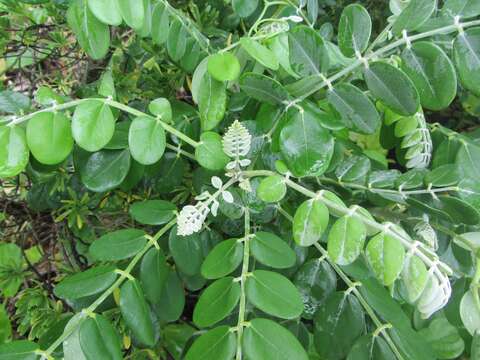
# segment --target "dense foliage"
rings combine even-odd
[[[0,359],[125,359],[328,359],[480,359],[480,131],[480,0],[401,0],[379,1],[313,0],[0,0],[0,77],[0,176],[2,212],[0,216]]]

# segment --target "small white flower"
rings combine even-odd
[[[228,170],[232,170],[235,169],[237,163],[236,161],[232,161],[230,162],[226,165],[226,169]]]
[[[289,20],[296,23],[299,23],[303,21],[302,17],[294,15],[284,18],[285,20]]]
[[[223,184],[221,179],[219,177],[215,176],[214,175],[211,179],[211,182],[214,188],[219,189],[221,188]]]
[[[223,200],[228,203],[233,203],[234,201],[233,195],[228,191],[223,191],[222,194]]]
[[[241,159],[239,163],[241,167],[245,167],[251,164],[251,160],[249,159]]]
[[[195,199],[201,201],[208,199],[211,195],[210,194],[208,191],[205,191],[203,192],[199,195],[196,196]]]
[[[237,158],[241,156],[246,156],[250,150],[251,142],[251,136],[249,132],[245,126],[241,124],[237,119],[230,125],[222,140],[224,153],[233,158]]]
[[[251,192],[252,190],[250,182],[248,178],[242,178],[239,183],[239,187],[245,191],[247,192]]]
[[[208,207],[201,208],[201,210],[195,206],[191,205],[188,205],[183,208],[178,216],[177,221],[177,234],[181,236],[187,236],[200,231],[207,216],[209,211]]]
[[[211,211],[212,215],[216,217],[218,213],[219,203],[218,201],[214,200],[213,201],[211,207]]]

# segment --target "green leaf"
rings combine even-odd
[[[278,70],[279,66],[278,60],[273,52],[269,49],[258,42],[248,37],[243,37],[240,39],[240,43],[243,49],[253,58],[258,62],[267,68],[274,70]]]
[[[335,291],[337,284],[337,275],[327,261],[320,259],[312,259],[305,262],[298,270],[295,275],[294,282],[302,297],[304,305],[304,310],[302,317],[306,319],[312,319],[318,308],[326,299],[331,293]]]
[[[480,335],[479,333],[475,333],[473,337],[473,339],[471,347],[471,355],[470,359],[472,360],[476,360],[480,359]]]
[[[10,320],[9,315],[5,309],[4,304],[0,305],[0,345],[6,342],[11,338],[12,332],[12,326]]]
[[[179,319],[185,307],[185,295],[183,285],[176,272],[171,269],[168,273],[167,281],[163,289],[160,297],[155,304],[158,309],[156,313],[160,320],[164,322],[171,322]]]
[[[248,17],[253,14],[253,13],[256,9],[258,6],[259,0],[232,0],[232,6],[235,12],[239,17],[244,18]]]
[[[290,331],[273,321],[267,319],[257,318],[250,321],[249,325],[244,331],[242,347],[247,358],[251,359],[274,360],[281,358],[286,359],[305,360],[310,359],[300,343]]]
[[[159,302],[164,291],[164,287],[167,281],[169,269],[167,265],[166,258],[161,249],[152,248],[143,256],[140,268],[140,279],[143,289],[145,289],[145,295],[149,302],[154,304]]]
[[[140,29],[136,30],[137,34],[142,38],[149,37],[151,33],[152,23],[152,19],[153,5],[151,0],[141,0],[143,1],[144,13],[144,18],[142,26]]]
[[[419,107],[419,95],[413,83],[404,72],[387,63],[378,61],[371,64],[364,71],[364,77],[367,84],[368,88],[374,97],[380,100],[387,106],[400,115],[408,116],[416,113]]]
[[[128,173],[126,177],[122,183],[121,182],[120,188],[122,191],[126,191],[126,192],[131,190],[137,186],[143,177],[145,172],[145,166],[141,164],[140,164],[134,160],[131,160],[131,165]]]
[[[415,42],[411,47],[406,47],[403,51],[401,57],[402,59],[401,68],[411,79],[418,91],[420,98],[421,105],[425,108],[432,110],[440,110],[448,107],[456,96],[457,88],[457,78],[454,66],[449,58],[440,47],[431,42]]]
[[[462,298],[460,305],[460,315],[463,323],[468,332],[473,336],[476,332],[480,331],[480,311],[477,304],[475,300],[475,296],[471,290],[466,292]]]
[[[474,17],[480,14],[480,3],[475,0],[446,0],[441,12],[444,13],[453,18],[456,16],[460,16],[463,19]]]
[[[167,324],[162,330],[162,338],[164,347],[173,358],[174,359],[179,359],[182,357],[184,350],[190,342],[190,338],[196,333],[196,329],[188,324]]]
[[[440,201],[440,206],[436,207],[444,211],[456,222],[471,225],[477,225],[480,221],[480,213],[475,207],[460,199],[452,196],[443,195],[439,195],[438,198]]]
[[[88,151],[92,152],[100,150],[110,141],[113,136],[115,128],[115,119],[109,106],[104,103],[105,102],[94,100],[89,100],[76,107],[71,125],[73,137],[79,146]]]
[[[160,225],[168,223],[174,216],[176,210],[176,206],[172,203],[168,201],[162,200],[144,200],[146,201],[137,202],[133,203],[130,208],[129,212],[133,219],[142,224],[151,225]]]
[[[215,80],[209,73],[205,73],[200,85],[198,103],[202,129],[204,131],[211,130],[219,124],[223,118],[226,110],[226,102],[227,98],[225,84],[222,82]]]
[[[129,129],[131,125],[131,121],[127,120],[128,121],[123,121],[116,124],[113,136],[108,143],[103,149],[116,150],[122,150],[128,148],[128,135]]]
[[[221,81],[231,81],[237,79],[240,74],[240,64],[236,56],[230,53],[226,52],[220,53],[220,52],[214,55],[213,55],[208,58],[208,63],[207,67],[208,71],[212,77],[216,80]]]
[[[85,356],[89,360],[95,360],[100,358],[104,359],[119,360],[123,359],[119,337],[111,323],[106,318],[96,313],[94,317],[88,317],[81,325],[79,331],[79,336],[81,348]]]
[[[403,266],[405,254],[405,250],[401,243],[397,239],[383,233],[380,233],[371,239],[367,245],[366,250],[366,255],[370,265],[377,278],[381,281],[383,285],[388,286],[392,284],[401,273]]]
[[[458,184],[462,180],[462,176],[456,164],[446,164],[438,167],[432,170],[425,175],[424,181],[427,186],[430,184],[435,187],[443,187],[452,186]]]
[[[102,75],[99,81],[98,90],[99,95],[106,97],[112,96],[112,99],[116,98],[116,92],[115,85],[113,77],[112,72],[111,70],[106,70]]]
[[[267,40],[267,44],[270,50],[272,50],[279,61],[280,66],[284,70],[290,75],[294,77],[297,77],[296,73],[292,69],[290,63],[290,59],[289,52],[290,54],[289,46],[288,33],[281,33],[276,36],[272,38]]]
[[[0,112],[8,113],[13,114],[21,113],[22,111],[27,110],[30,106],[30,99],[22,93],[8,90],[0,91]]]
[[[348,355],[347,360],[396,360],[397,358],[391,351],[389,346],[384,339],[380,336],[375,336],[368,334],[369,335],[364,335],[357,339],[350,351]]]
[[[223,152],[222,138],[220,135],[214,132],[203,132],[200,137],[200,145],[195,148],[195,157],[201,166],[207,169],[212,170],[223,170],[229,161],[228,156]]]
[[[402,284],[405,289],[406,295],[407,300],[412,304],[416,302],[419,298],[423,292],[427,284],[428,278],[428,272],[426,267],[423,261],[416,256],[406,256],[404,265],[402,273]]]
[[[327,49],[323,40],[316,30],[307,26],[297,26],[288,33],[290,66],[294,72],[303,77],[311,75],[319,75],[328,70],[329,60]]]
[[[410,316],[407,316],[402,308],[396,300],[391,297],[389,291],[374,278],[372,276],[371,272],[361,260],[342,268],[351,278],[362,283],[362,286],[357,288],[370,306],[376,311],[380,318],[392,325],[395,336],[391,336],[393,341],[405,359],[420,359],[431,360],[435,359],[432,353],[430,346],[418,334],[412,327]]]
[[[150,315],[150,310],[144,296],[141,286],[137,280],[129,280],[123,284],[120,290],[120,297],[119,306],[124,320],[129,329],[131,330],[136,340],[137,340],[142,344],[149,347],[153,347],[156,341],[154,327]]]
[[[329,213],[328,208],[318,200],[310,199],[303,202],[298,208],[294,216],[292,228],[293,232],[293,237],[296,243],[301,246],[307,247],[312,245],[318,241],[327,227],[329,219]]]
[[[201,267],[201,275],[208,279],[215,279],[223,277],[229,274],[238,268],[243,258],[243,244],[236,239],[230,239],[221,242],[213,248],[205,259]]]
[[[463,87],[471,91],[477,95],[480,95],[480,27],[476,27],[467,30],[463,33],[459,34],[453,44],[454,61],[458,72],[460,81]]]
[[[230,359],[234,357],[236,349],[236,335],[231,331],[229,326],[219,326],[203,334],[198,338],[195,341],[185,356],[185,360],[197,360],[226,359]]]
[[[338,35],[338,44],[341,51],[345,56],[352,57],[356,55],[356,53],[363,53],[366,49],[368,45],[371,33],[372,23],[369,13],[361,4],[351,4],[343,9],[339,24]]]
[[[38,345],[30,341],[24,340],[15,341],[0,345],[0,360],[37,360],[39,357],[35,351],[39,349]]]
[[[145,14],[144,4],[143,1],[135,0],[117,0],[117,5],[123,19],[127,25],[137,31],[141,30],[144,24]]]
[[[330,258],[336,263],[340,265],[347,265],[355,261],[360,254],[363,248],[366,236],[366,228],[363,222],[352,216],[346,216],[342,217],[335,222],[331,228],[328,238],[328,253]]]
[[[333,154],[334,146],[334,139],[330,133],[321,124],[318,119],[313,113],[291,109],[287,114],[287,122],[281,131],[280,136],[280,150],[283,158],[289,169],[295,177],[316,176],[322,175],[327,169]]]
[[[178,61],[184,56],[186,52],[187,42],[187,36],[186,31],[183,24],[177,19],[172,21],[169,31],[168,30],[167,47],[168,53],[173,61]]]
[[[35,116],[28,122],[26,135],[28,146],[34,157],[41,163],[49,165],[58,164],[67,158],[73,148],[73,140],[70,123],[69,119],[61,112],[54,113],[48,112],[42,112]]]
[[[169,123],[172,122],[172,108],[170,102],[165,98],[157,98],[150,102],[149,106],[148,107],[149,111],[154,115],[160,117],[162,121]]]
[[[285,89],[278,81],[264,75],[252,73],[245,73],[240,79],[240,88],[249,96],[259,101],[268,103],[273,105],[280,104],[284,104],[289,98],[288,92]]]
[[[349,128],[357,132],[364,134],[373,134],[378,128],[380,124],[380,116],[374,105],[368,97],[360,90],[351,84],[343,83],[336,86],[328,91],[327,98],[329,102],[340,115],[343,123]]]
[[[47,86],[40,86],[36,92],[35,95],[35,100],[38,104],[42,105],[47,106],[54,104],[61,104],[65,102],[66,99],[67,98],[58,94],[49,87]],[[0,92],[0,98],[2,97],[1,96],[6,92],[2,92],[1,94]],[[28,101],[27,104],[29,104],[29,100],[27,97]],[[1,105],[1,101],[0,99],[0,103]],[[1,110],[1,106],[0,104],[0,108]]]
[[[411,189],[417,188],[422,186],[424,177],[427,171],[423,169],[413,169],[406,172],[401,175],[396,179],[395,183],[395,187],[401,187],[406,190]]]
[[[265,178],[261,181],[257,189],[257,194],[260,199],[265,202],[272,203],[278,202],[283,199],[286,193],[287,189],[285,182],[285,180],[282,176],[278,175],[273,175]]]
[[[323,359],[340,359],[346,357],[353,345],[355,341],[363,332],[365,328],[365,322],[363,309],[355,296],[342,292],[335,292],[329,296],[325,302],[321,305],[316,314],[314,320],[315,329],[314,334],[315,346],[318,353]]]
[[[78,313],[72,317],[66,325],[63,333],[68,335],[63,342],[63,350],[64,360],[88,360],[83,351],[80,343],[79,328],[86,319],[86,315],[82,313]]]
[[[58,297],[71,300],[77,299],[91,295],[97,294],[107,289],[117,279],[117,275],[114,271],[116,266],[110,265],[104,265],[102,266],[94,267],[79,273],[67,277],[57,284],[54,290],[55,295]]]
[[[198,104],[200,96],[200,89],[202,88],[203,78],[208,70],[208,57],[206,57],[198,64],[194,71],[192,78],[191,88],[192,98],[195,103]]]
[[[7,126],[0,126],[0,178],[4,178],[16,176],[26,168],[29,160],[29,150],[27,146],[27,142],[25,132],[22,127],[14,126],[13,127]]]
[[[158,45],[164,44],[167,40],[169,32],[168,30],[170,27],[170,20],[168,11],[163,3],[157,2],[154,6],[152,14],[152,25],[151,34],[153,42]]]
[[[200,327],[208,327],[213,325],[222,320],[230,314],[236,306],[240,298],[240,283],[235,281],[233,277],[224,277],[224,278],[217,280],[205,289],[195,306],[193,314],[193,320],[196,325]]]
[[[14,243],[0,243],[0,293],[5,297],[12,297],[16,295],[25,277],[24,270],[24,261],[21,248]]]
[[[303,303],[298,291],[288,278],[274,272],[262,270],[254,270],[247,279],[246,284],[246,291],[247,299],[256,307],[268,314],[285,319],[292,319],[300,316],[303,311]]]
[[[119,186],[124,180],[129,172],[131,161],[129,150],[103,150],[94,153],[89,156],[85,164],[79,169],[82,181],[89,190],[97,192],[103,192],[111,190]]]
[[[201,265],[203,261],[203,256],[201,248],[201,243],[200,234],[196,233],[189,236],[183,236],[177,235],[177,230],[176,226],[170,231],[169,240],[169,249],[175,261],[175,263],[182,272],[189,276],[199,274]]]
[[[75,0],[70,3],[67,13],[67,21],[71,29],[73,30],[80,45],[87,53],[91,57],[95,60],[98,60],[104,57],[108,52],[110,44],[110,31],[108,25],[101,22],[92,14],[87,4],[87,0]]]
[[[432,347],[435,354],[438,359],[454,359],[460,356],[464,352],[465,344],[458,331],[454,326],[449,323],[447,319],[443,318],[436,318],[429,324],[428,328],[423,329],[419,332]]]
[[[274,234],[272,233],[260,231],[255,233],[255,236],[250,240],[250,249],[252,254],[256,260],[265,265],[278,269],[290,268],[296,263],[296,253],[290,248],[286,242]]]
[[[455,163],[457,164],[460,172],[464,174],[465,177],[474,179],[478,179],[480,176],[480,146],[468,142],[464,142],[461,146],[456,155]]]
[[[156,163],[162,156],[165,150],[166,144],[166,138],[164,128],[159,120],[144,116],[142,116],[134,119],[129,129],[129,134],[128,141],[132,157],[141,164],[148,165]]]
[[[93,258],[100,261],[115,261],[129,258],[137,254],[146,244],[147,241],[143,230],[131,228],[133,229],[124,229],[111,232],[102,236],[93,242],[89,249],[89,251]]]
[[[370,158],[362,155],[354,155],[348,157],[343,161],[339,164],[335,170],[335,174],[340,181],[352,182],[361,180],[370,170],[371,166]]]
[[[89,8],[93,15],[104,24],[117,26],[122,23],[122,17],[118,5],[117,0],[87,0]]]
[[[422,25],[430,18],[436,8],[437,0],[411,0],[406,7],[396,19],[393,24],[392,29],[393,33],[397,36],[401,35],[403,30],[410,32],[418,29]]]

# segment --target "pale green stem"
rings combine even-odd
[[[250,234],[250,216],[249,209],[245,208],[244,221],[245,219],[244,232],[244,247],[243,258],[242,271],[240,277],[240,281],[241,293],[239,305],[239,312],[237,326],[237,341],[236,360],[242,360],[242,343],[243,329],[245,325],[246,296],[245,285],[249,267],[249,260],[250,252],[249,248]]]
[[[99,305],[100,305],[113,293],[115,289],[119,288],[123,281],[129,277],[136,264],[140,261],[144,254],[157,242],[159,238],[167,232],[170,228],[174,226],[176,222],[176,217],[159,230],[140,252],[136,254],[125,270],[121,271],[118,279],[106,290],[88,307],[81,312],[88,314],[93,313]],[[54,352],[56,348],[62,344],[64,340],[68,338],[78,327],[83,321],[79,321],[75,326],[70,327],[68,331],[64,331],[62,335],[42,354],[42,358],[46,358]]]
[[[356,284],[350,280],[350,278],[343,272],[339,266],[332,261],[328,256],[328,252],[318,243],[313,244],[327,260],[332,267],[352,291],[359,301],[367,313],[374,323],[377,329],[384,329],[380,333],[384,338],[387,343],[398,359],[402,360],[404,359],[397,348],[387,331],[384,324],[379,319],[374,311],[360,292],[357,288]]]
[[[480,312],[480,299],[479,295],[480,283],[480,257],[476,255],[476,266],[475,273],[470,286],[471,291],[478,311]]]
[[[104,98],[89,98],[85,99],[74,100],[63,104],[54,105],[50,107],[42,109],[24,116],[16,118],[10,121],[7,126],[15,125],[29,120],[40,113],[47,112],[51,112],[65,110],[79,105],[85,102],[92,101],[99,101],[118,109],[136,116],[143,116],[156,119],[157,118],[138,110],[110,99]],[[192,139],[176,129],[172,126],[164,122],[159,119],[160,123],[165,130],[194,147],[198,147],[200,143]]]
[[[249,37],[251,37],[252,33],[255,32],[259,24],[263,19],[264,15],[265,17],[266,12],[271,5],[268,1],[264,1],[264,6],[262,10],[262,11],[257,19],[250,29],[247,35]]]
[[[304,99],[339,79],[348,74],[360,66],[364,64],[364,60],[369,61],[373,60],[386,53],[396,48],[406,44],[406,39],[401,38],[370,54],[365,55],[363,59],[358,59],[341,71],[335,74],[323,81],[300,97],[299,99]],[[412,42],[437,35],[450,33],[458,30],[458,26],[455,24],[450,25],[422,33],[414,35],[408,37],[408,41]],[[459,24],[462,28],[466,28],[478,25],[480,25],[480,19]]]
[[[199,147],[200,143],[192,139],[176,129],[172,126],[160,120],[160,123],[165,130],[170,133],[194,147]],[[103,100],[109,105],[131,114],[135,116],[145,116],[157,119],[157,118],[123,104],[119,103],[119,102],[107,99]]]
[[[365,224],[390,236],[398,240],[407,250],[411,250],[414,245],[413,242],[408,240],[388,226],[379,223],[363,215],[358,211],[353,211],[353,214],[350,209],[326,198],[320,193],[316,193],[291,180],[290,178],[285,178],[285,184],[295,190],[310,198],[313,198],[325,204],[329,209],[342,214],[354,217]],[[447,265],[441,262],[437,263],[436,254],[427,252],[424,248],[418,248],[415,253],[429,268],[433,268],[435,273],[436,273],[440,276],[444,276],[444,273],[451,276],[452,270]],[[257,171],[253,170],[243,172],[243,176],[250,177],[262,176],[279,175],[275,172],[266,170],[261,170]]]
[[[314,26],[314,24],[310,22],[307,16],[303,10],[299,8],[297,4],[296,4],[291,0],[286,0],[287,3],[291,6],[297,9],[298,15],[300,15],[307,24],[309,27],[313,28]]]
[[[177,153],[182,155],[192,160],[196,161],[195,155],[190,153],[186,151],[185,151],[178,146],[166,143],[166,148],[177,152]]]
[[[251,37],[250,38],[250,39],[255,40],[263,40],[271,38],[276,36],[284,32],[285,31],[279,31],[277,32],[260,35],[258,35]],[[226,47],[218,51],[219,53],[223,53],[231,50],[239,46],[240,45],[240,41],[237,41]]]
[[[314,246],[319,250],[322,255],[347,285],[349,289],[353,292],[358,299],[362,306],[370,317],[374,323],[377,329],[381,329],[386,326],[380,320],[375,313],[363,296],[357,289],[357,285],[353,282],[350,279],[341,269],[337,264],[336,264],[329,258],[328,253],[319,243],[314,243]],[[385,329],[380,332],[383,336],[390,347],[397,357],[399,359],[403,359],[402,355],[401,355],[396,346]],[[293,221],[292,216],[280,206],[277,206],[277,210],[291,222]]]
[[[461,243],[464,246],[468,247],[472,253],[475,253],[476,251],[475,247],[473,247],[470,241],[460,234],[457,234],[457,233],[442,225],[435,223],[430,223],[431,226],[439,231],[444,233],[452,237],[453,241],[457,243]]]
[[[472,191],[455,186],[442,187],[429,189],[405,190],[396,190],[390,189],[376,188],[355,183],[341,181],[325,177],[319,177],[316,179],[320,182],[328,183],[350,188],[355,189],[367,191],[373,193],[380,193],[397,195],[404,196],[438,193],[451,191],[462,192],[470,194],[473,193]]]
[[[365,52],[367,54],[373,50],[377,44],[386,34],[392,28],[393,24],[394,23],[389,23],[385,28],[369,46]]]

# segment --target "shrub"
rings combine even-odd
[[[25,20],[25,14],[44,14],[35,22],[58,27],[47,42],[60,61],[73,40],[89,58],[78,55],[88,66],[85,83],[48,78],[48,86],[32,83],[35,100],[8,88],[0,93],[0,170],[5,198],[26,202],[36,213],[53,214],[53,246],[50,250],[37,238],[18,244],[10,240],[0,244],[0,286],[4,300],[18,299],[14,341],[10,341],[11,309],[0,309],[0,320],[5,323],[5,336],[0,337],[0,359],[118,359],[122,358],[249,359],[451,359],[463,356],[479,357],[480,304],[479,295],[480,151],[477,115],[480,92],[480,5],[470,0],[390,0],[390,6],[313,0],[168,2],[164,0],[80,0],[50,2],[25,0],[18,3],[4,0],[0,6],[11,15],[11,26]],[[30,64],[10,67],[11,74],[49,61],[32,56]],[[6,210],[3,221],[8,226],[15,217]],[[40,268],[50,263],[47,276]],[[6,239],[16,238],[5,229]]]

